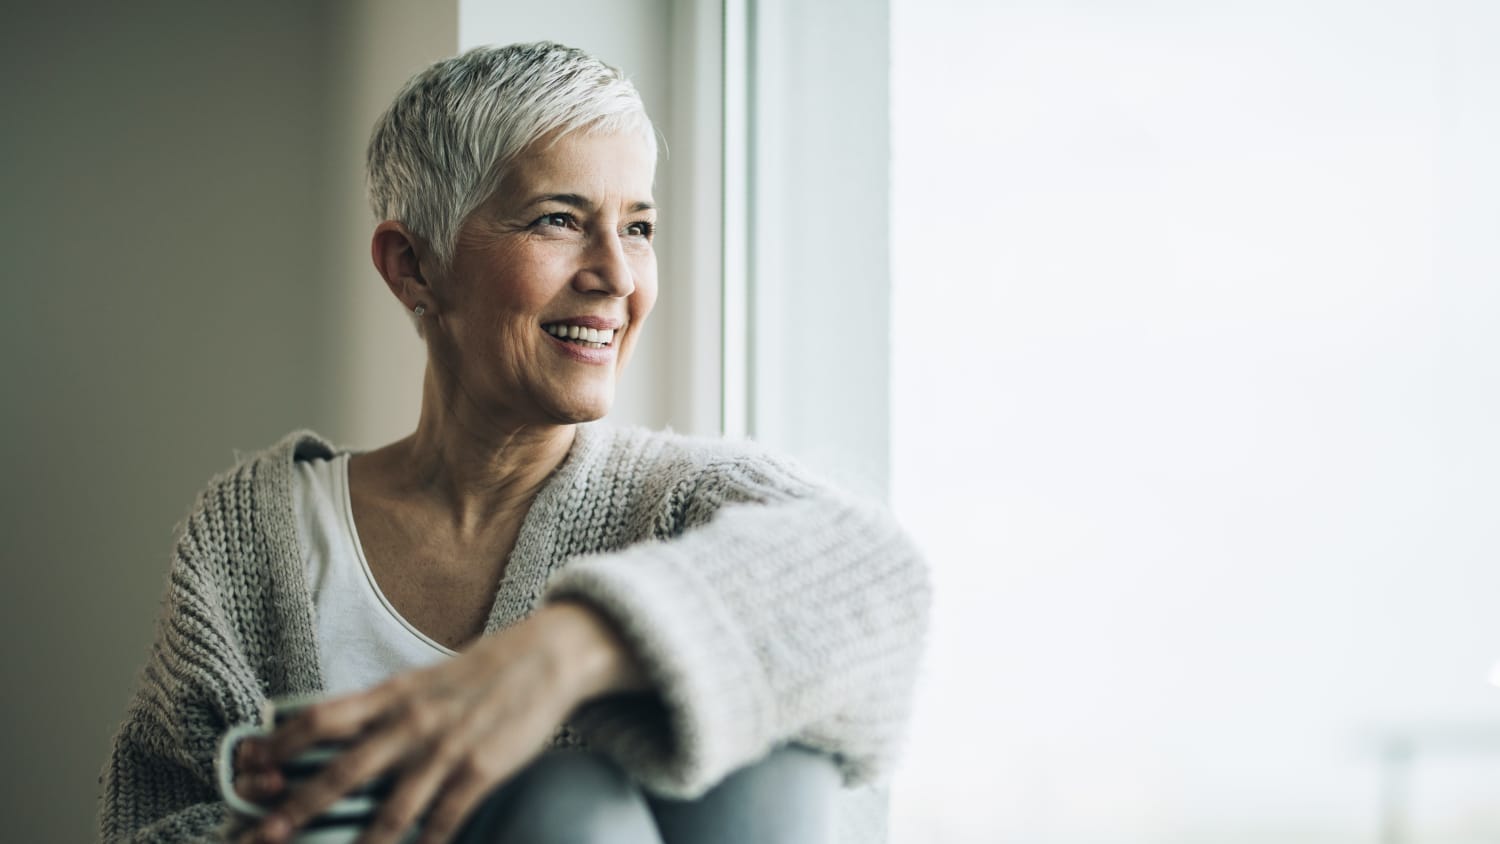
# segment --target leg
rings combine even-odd
[[[824,844],[833,840],[835,803],[841,782],[834,764],[826,756],[795,745],[776,750],[762,761],[735,772],[696,801],[678,801],[650,797],[649,801],[665,844],[692,844],[699,841],[720,844]]]
[[[458,835],[457,844],[628,844],[661,844],[650,811],[641,793],[614,764],[597,755],[580,751],[550,751],[489,795]]]

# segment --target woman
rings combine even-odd
[[[418,825],[422,841],[589,840],[629,841],[876,840],[884,807],[878,785],[900,736],[926,621],[929,590],[922,562],[886,515],[818,484],[792,465],[748,446],[586,424],[602,417],[656,297],[653,129],[633,88],[620,74],[579,51],[550,43],[479,49],[435,65],[412,79],[374,129],[368,158],[375,268],[415,321],[428,352],[420,419],[412,435],[372,452],[337,451],[313,433],[298,432],[212,481],[181,529],[156,644],[105,771],[101,827],[105,840],[194,840],[232,826],[209,773],[216,740],[229,725],[253,720],[266,698],[331,694],[262,742],[245,741],[235,762],[240,793],[280,808],[239,840],[282,842],[342,795],[381,775],[395,782],[362,841],[393,842]],[[334,740],[350,744],[316,779],[289,789],[277,766],[312,745]]]

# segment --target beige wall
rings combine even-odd
[[[372,266],[369,247],[374,220],[366,199],[363,170],[365,150],[372,126],[407,78],[433,61],[456,53],[458,45],[458,5],[456,0],[414,3],[403,0],[342,0],[338,24],[328,42],[331,69],[329,82],[336,94],[328,132],[327,177],[329,283],[339,302],[339,325],[342,336],[333,361],[340,376],[336,387],[338,406],[344,410],[340,435],[348,442],[365,446],[380,445],[412,432],[417,420],[426,352],[411,323]]]
[[[346,207],[358,203],[358,155],[374,109],[414,67],[452,51],[457,38],[455,5],[424,2],[422,19],[389,20],[396,3],[327,4],[280,0],[234,5],[174,0],[147,4],[73,4],[6,9],[0,32],[0,255],[4,255],[3,394],[5,589],[0,592],[0,640],[4,640],[4,841],[76,841],[93,839],[97,773],[150,641],[173,529],[208,476],[232,463],[235,450],[259,449],[294,427],[310,426],[347,441],[361,433],[345,392],[351,318],[336,278],[360,240],[344,223]]]
[[[297,427],[312,427],[338,442],[372,446],[407,432],[415,421],[423,358],[420,342],[368,263],[370,216],[364,201],[363,152],[372,122],[411,72],[458,49],[460,2],[266,0],[244,7],[166,0],[145,5],[70,4],[67,10],[5,8],[0,35],[0,253],[4,258],[4,426],[6,590],[0,591],[0,639],[5,642],[4,736],[6,841],[87,841],[94,837],[98,773],[150,643],[174,528],[210,475]],[[672,128],[670,100],[697,90],[669,85],[667,32],[697,19],[671,15],[702,3],[641,0],[626,9],[597,4],[617,25],[587,25],[590,15],[530,12],[478,41],[550,38],[590,48],[635,75],[662,130]],[[699,368],[688,351],[693,311],[711,303],[688,298],[695,281],[673,267],[703,262],[687,238],[663,253],[664,304],[652,321],[657,338],[633,365],[615,419],[712,433],[716,424],[689,392],[661,386]],[[712,164],[715,148],[669,137],[680,168]],[[661,174],[664,203],[676,196],[668,164]],[[464,4],[465,14],[486,17],[485,4]]]

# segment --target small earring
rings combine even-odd
[[[420,317],[424,315],[426,309],[424,304],[417,304],[413,310],[414,316]]]

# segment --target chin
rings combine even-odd
[[[607,414],[608,408],[596,410],[584,410],[566,413],[559,416],[556,420],[559,424],[581,424],[596,421],[604,418]]]
[[[612,407],[613,395],[605,396],[580,396],[560,397],[547,408],[547,414],[557,424],[579,424],[598,420],[604,418]]]

